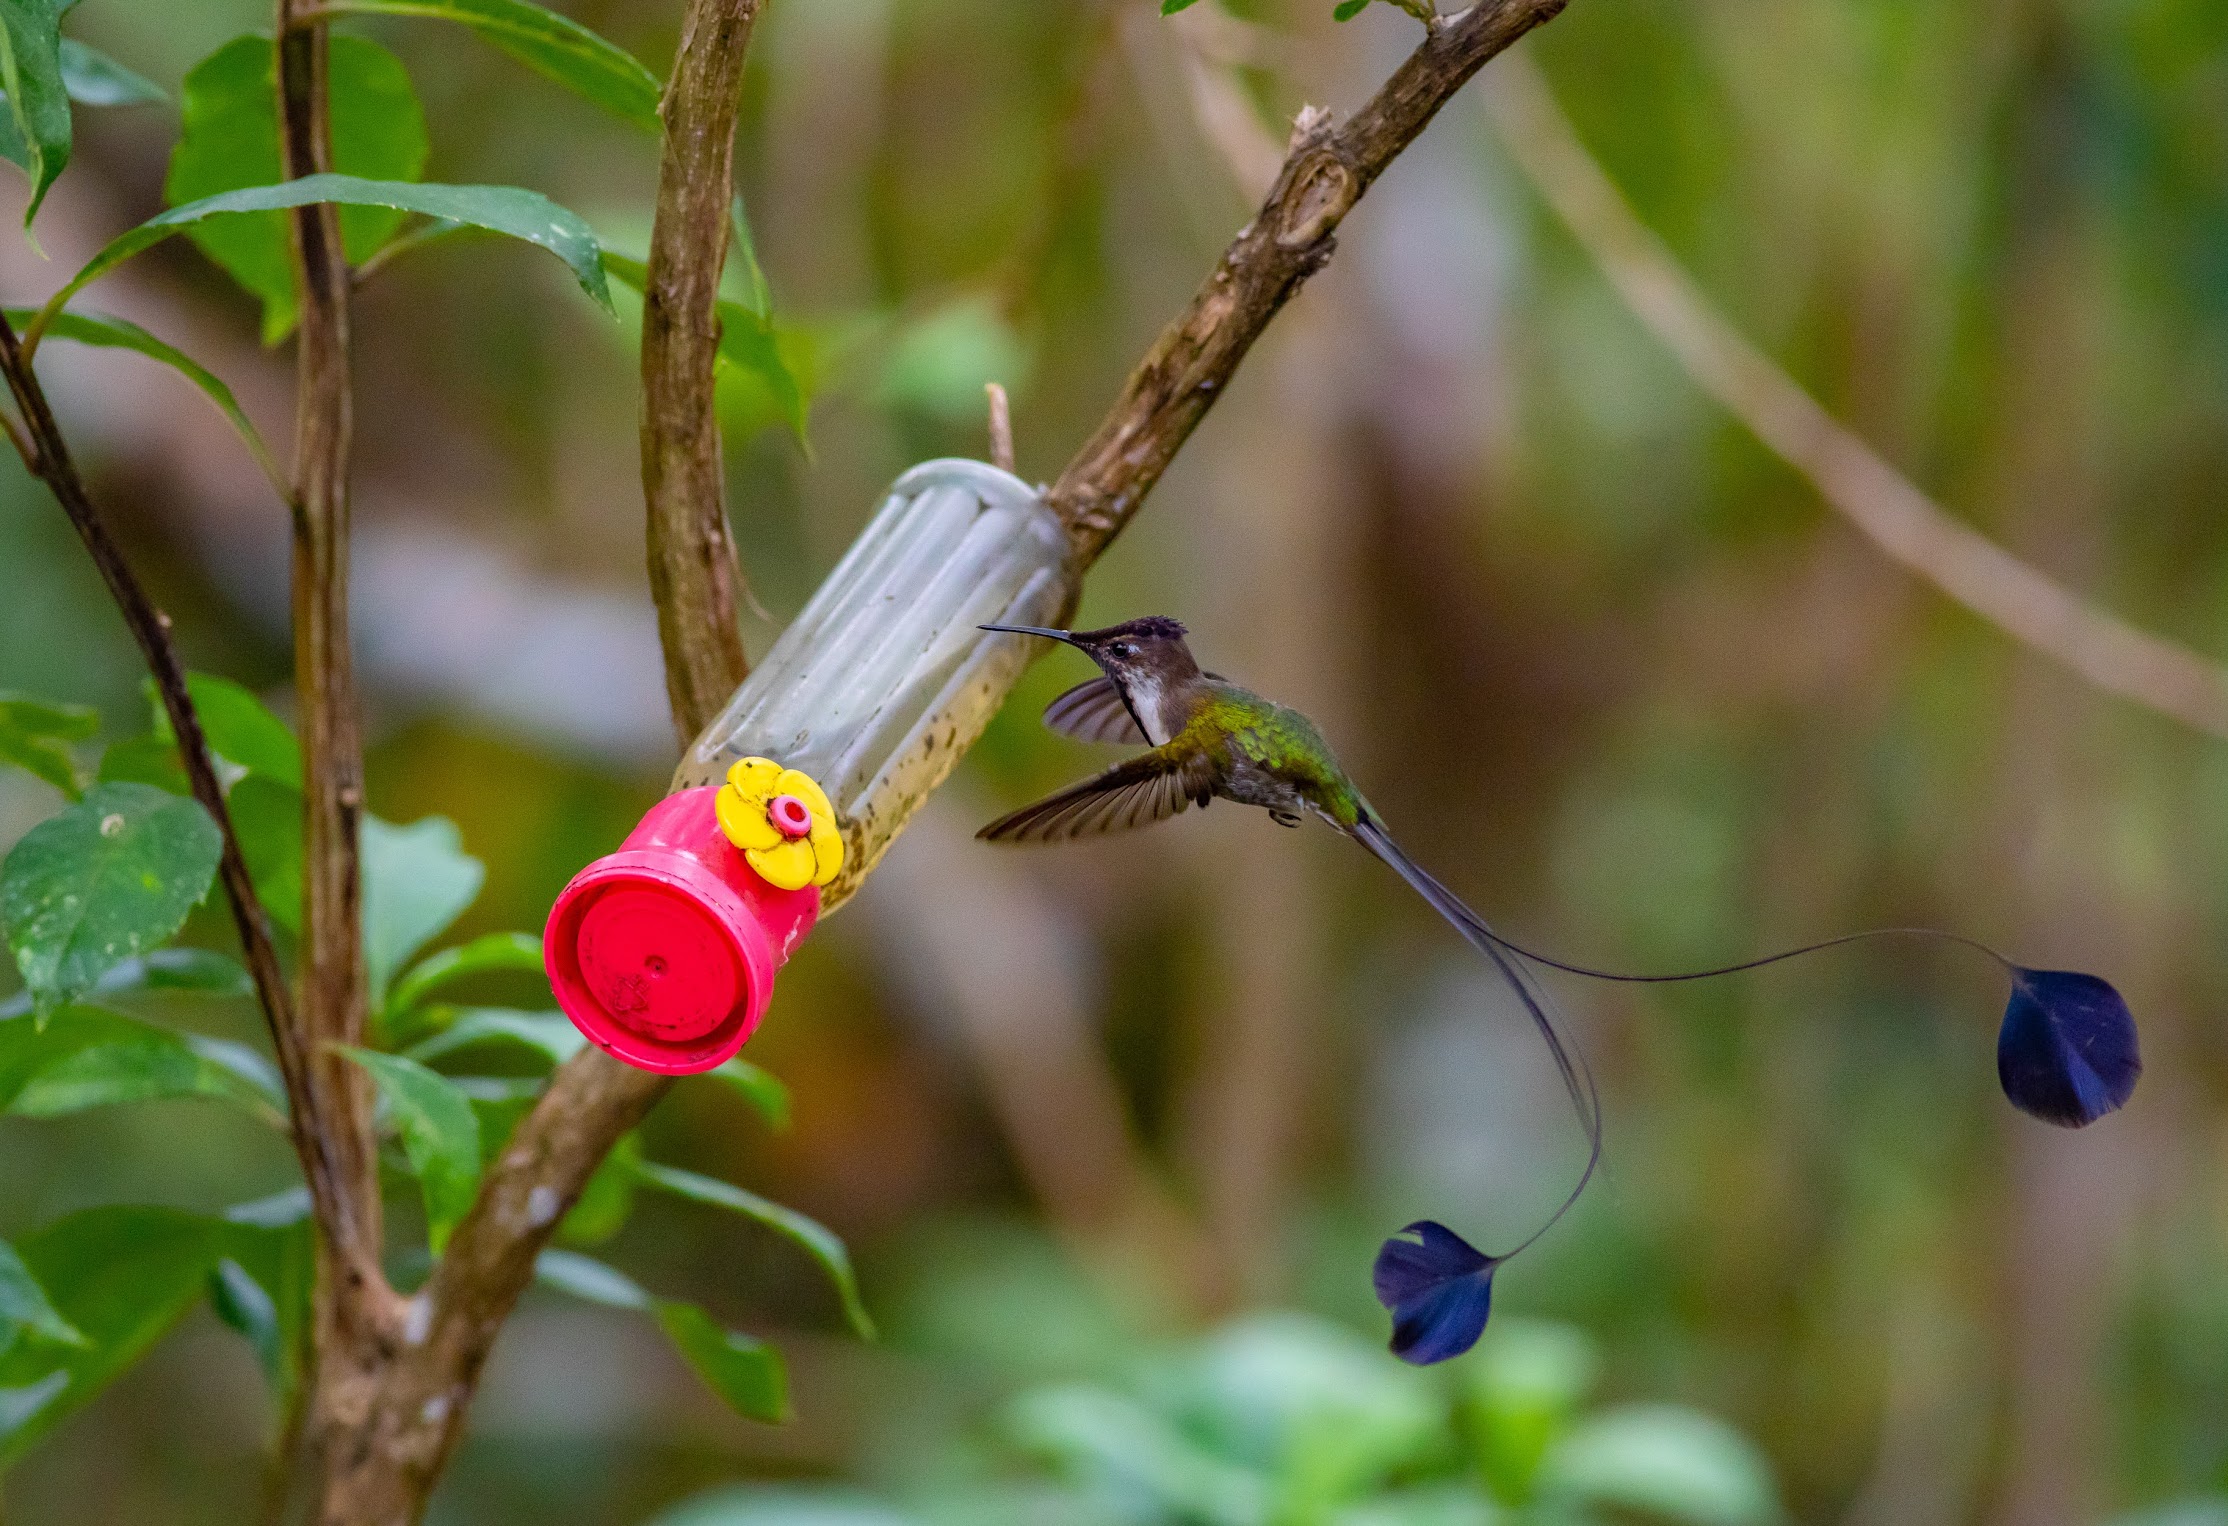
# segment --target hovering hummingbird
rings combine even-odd
[[[2024,968],[1976,940],[1928,928],[1892,928],[1849,934],[1716,969],[1665,975],[1626,974],[1576,965],[1525,949],[1505,939],[1402,849],[1309,719],[1200,668],[1189,649],[1186,626],[1165,616],[1147,616],[1091,632],[996,624],[983,630],[1042,637],[1080,649],[1102,672],[1058,696],[1043,713],[1048,728],[1084,741],[1142,746],[1148,750],[984,826],[977,837],[996,842],[1056,842],[1141,827],[1222,798],[1266,809],[1277,823],[1294,828],[1311,815],[1360,844],[1389,867],[1488,959],[1524,1006],[1550,1052],[1588,1140],[1588,1159],[1574,1187],[1544,1223],[1511,1251],[1489,1256],[1437,1221],[1413,1222],[1381,1247],[1374,1267],[1374,1291],[1393,1317],[1392,1351],[1419,1365],[1467,1352],[1484,1331],[1495,1270],[1544,1236],[1579,1199],[1602,1158],[1602,1121],[1597,1089],[1584,1057],[1565,1038],[1521,961],[1601,980],[1659,983],[1713,978],[1875,936],[1930,936],[1977,950],[2003,966],[2013,983],[1998,1042],[1999,1082],[2015,1107],[2049,1123],[2079,1128],[2121,1107],[2142,1070],[2131,1014],[2114,987],[2090,974]]]

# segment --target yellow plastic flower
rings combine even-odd
[[[809,883],[825,887],[841,869],[845,850],[831,804],[819,785],[810,776],[763,757],[748,757],[734,764],[715,799],[716,816],[726,836],[743,854],[754,871],[779,890],[797,890]]]

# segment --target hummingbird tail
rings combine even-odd
[[[1404,852],[1369,811],[1364,811],[1350,834],[1404,880],[1472,945],[1486,955],[1522,1002],[1551,1053],[1588,1140],[1589,1156],[1580,1178],[1554,1213],[1515,1249],[1490,1259],[1496,1265],[1520,1253],[1548,1232],[1580,1198],[1598,1165],[1602,1154],[1602,1121],[1597,1086],[1583,1055],[1567,1041],[1549,1011],[1546,998],[1510,958],[1509,953],[1524,954],[1502,939],[1485,921]]]

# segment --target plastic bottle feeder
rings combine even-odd
[[[980,632],[982,623],[1057,625],[1066,621],[1078,589],[1064,529],[1031,488],[1010,474],[976,461],[940,460],[914,467],[893,484],[870,524],[722,712],[690,746],[663,801],[649,811],[617,851],[586,866],[557,897],[544,934],[545,962],[560,1006],[590,1042],[629,1065],[664,1074],[700,1073],[733,1057],[761,1022],[780,969],[820,917],[849,897],[912,814],[981,733],[1027,664],[1028,638]]]

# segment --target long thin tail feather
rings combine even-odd
[[[1372,815],[1366,811],[1351,832],[1355,839],[1393,870],[1469,942],[1489,958],[1525,1006],[1550,1051],[1588,1139],[1589,1156],[1580,1178],[1554,1213],[1516,1248],[1492,1259],[1496,1263],[1507,1260],[1535,1243],[1567,1213],[1586,1189],[1602,1155],[1602,1121],[1597,1085],[1582,1053],[1569,1044],[1548,1011],[1546,1000],[1504,950],[1520,953],[1498,936],[1477,914],[1406,854]]]

